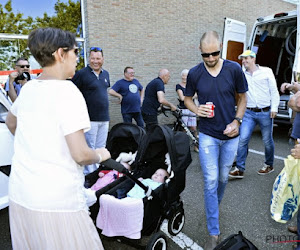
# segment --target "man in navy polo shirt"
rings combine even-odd
[[[177,109],[176,106],[166,100],[165,95],[165,90],[164,85],[167,84],[170,78],[170,72],[166,69],[161,69],[157,78],[154,79],[146,86],[145,95],[142,107],[142,114],[144,121],[146,124],[146,130],[149,130],[150,127],[156,124],[158,124],[157,114],[158,108],[162,105],[170,107],[173,112]]]
[[[239,140],[239,129],[246,107],[246,92],[248,88],[247,82],[244,74],[239,64],[228,60],[224,60],[220,58],[221,44],[218,33],[214,31],[210,31],[205,33],[201,38],[200,43],[200,47],[203,62],[194,67],[190,70],[188,75],[184,102],[186,107],[199,116],[199,157],[204,179],[204,194],[207,225],[209,236],[204,248],[206,250],[213,250],[217,244],[220,233],[219,224],[219,205],[223,197],[229,174],[237,149]],[[198,107],[194,104],[193,98],[196,92],[199,103]],[[211,105],[206,104],[211,101],[214,106],[214,114],[212,114]],[[236,92],[238,95],[237,109],[235,112],[235,107],[236,101],[235,96]]]
[[[141,104],[143,100],[144,94],[143,86],[139,82],[139,81],[133,78],[135,73],[132,67],[126,67],[124,70],[124,78],[116,82],[109,91],[108,93],[113,96],[119,98],[119,102],[121,105],[121,112],[123,117],[123,121],[128,123],[132,123],[132,119],[136,120],[137,125],[143,128],[144,126],[144,122],[141,113]]]
[[[102,48],[96,47],[90,47],[89,65],[88,66],[78,71],[74,76],[72,80],[76,85],[82,93],[85,98],[91,123],[91,129],[85,133],[88,146],[94,149],[97,148],[105,147],[108,133],[109,125],[109,105],[107,89],[110,87],[109,73],[105,70],[102,67],[104,61],[103,52]],[[87,174],[92,172],[97,169],[97,165],[95,164],[85,166],[84,173]]]

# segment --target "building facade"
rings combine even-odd
[[[215,30],[222,36],[225,17],[234,19],[247,23],[247,40],[256,18],[277,13],[296,9],[295,5],[279,0],[248,0],[222,0],[218,1],[202,0],[114,0],[107,1],[99,0],[84,0],[84,5],[87,47],[94,46],[100,46],[104,52],[104,68],[109,71],[112,84],[123,77],[123,71],[126,66],[133,66],[136,73],[136,77],[141,83],[145,87],[149,81],[157,76],[159,69],[166,68],[171,71],[171,78],[166,87],[166,97],[174,103],[178,103],[175,85],[181,81],[180,73],[184,68],[189,69],[201,61],[201,57],[199,49],[199,41],[202,34],[208,30]],[[115,99],[110,97],[110,104],[111,126],[122,121],[120,106]],[[172,117],[165,118],[161,116],[161,123],[171,123]]]

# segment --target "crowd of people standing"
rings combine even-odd
[[[91,173],[98,168],[100,162],[110,158],[110,154],[105,147],[109,128],[109,94],[119,99],[123,121],[130,122],[134,119],[139,126],[148,130],[158,122],[158,110],[161,105],[167,106],[174,112],[178,107],[166,99],[165,86],[170,81],[170,71],[164,68],[159,71],[158,76],[147,84],[146,88],[134,77],[135,73],[133,67],[127,66],[124,70],[124,77],[111,86],[109,72],[103,69],[104,59],[103,49],[99,47],[91,47],[89,51],[89,65],[75,73],[78,50],[74,35],[68,32],[52,28],[40,28],[29,34],[28,45],[32,54],[43,68],[43,73],[26,85],[28,78],[15,82],[19,75],[30,70],[28,60],[22,58],[16,62],[16,72],[11,74],[8,80],[8,92],[13,104],[6,121],[8,128],[15,136],[15,154],[13,159],[9,193],[10,199],[10,222],[13,246],[17,249],[25,244],[29,248],[45,249],[49,248],[102,249],[101,241],[87,212],[88,208],[85,202],[83,184],[84,175]],[[199,138],[199,148],[195,148],[199,156],[204,182],[204,197],[208,236],[204,249],[212,249],[218,244],[220,232],[219,221],[219,206],[223,198],[228,178],[244,178],[245,164],[249,141],[256,123],[260,126],[265,147],[265,162],[258,174],[265,175],[273,172],[274,151],[273,132],[273,120],[278,112],[279,96],[274,76],[271,69],[255,64],[256,54],[252,51],[245,51],[240,56],[243,68],[238,63],[219,58],[222,46],[218,33],[213,30],[203,34],[200,40],[200,50],[203,61],[192,68],[181,72],[182,81],[174,88],[178,97],[179,107],[186,116],[183,120]],[[289,104],[296,112],[300,111],[299,91],[298,85],[284,83],[281,89],[296,92]],[[299,117],[297,113],[292,135],[296,143],[299,136]],[[299,144],[291,151],[295,158],[300,158]],[[191,119],[190,114],[195,114],[198,118]],[[236,168],[231,168],[236,157]],[[84,225],[80,230],[75,223]],[[89,233],[82,234],[82,228]],[[46,225],[51,220],[51,227]],[[42,145],[48,145],[46,150]],[[49,183],[56,183],[55,187]]]

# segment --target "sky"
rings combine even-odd
[[[19,12],[24,14],[24,17],[31,16],[34,18],[38,16],[42,17],[45,11],[51,17],[54,13],[54,6],[57,1],[58,0],[12,0],[12,8],[14,13]],[[7,2],[7,0],[0,0],[0,4],[4,6]],[[60,2],[68,2],[68,0],[60,0]],[[73,2],[78,0],[72,0]]]

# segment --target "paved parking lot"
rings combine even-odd
[[[255,172],[263,166],[264,160],[263,153],[264,149],[259,130],[256,130],[250,143],[250,149],[246,167],[245,178],[241,180],[233,180],[228,183],[224,198],[220,206],[220,217],[221,239],[225,239],[229,235],[240,231],[260,249],[291,249],[292,243],[282,243],[278,241],[285,241],[295,236],[287,231],[287,226],[295,223],[295,218],[287,224],[283,224],[277,223],[271,219],[269,209],[271,191],[274,180],[284,166],[283,159],[289,154],[291,147],[288,143],[287,132],[289,128],[283,127],[274,127],[275,152],[276,156],[274,167],[275,171],[267,176],[260,176]],[[203,200],[203,182],[197,153],[192,152],[193,162],[189,167],[187,173],[187,184],[182,196],[186,217],[186,222],[181,234],[173,239],[169,238],[169,249],[200,249],[205,244],[205,240],[207,236],[205,216]],[[8,209],[0,210],[0,249],[11,249],[8,222]],[[105,249],[134,249],[121,243],[108,241],[104,239],[103,242]]]

